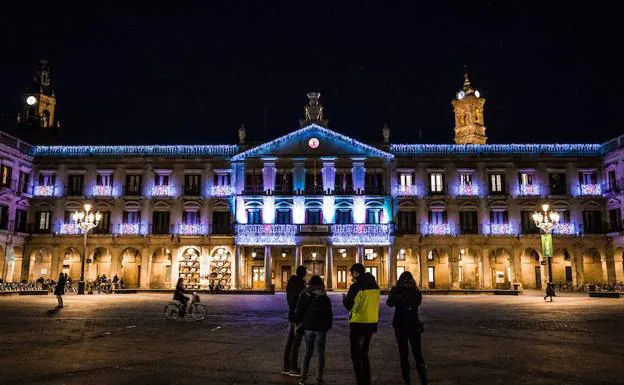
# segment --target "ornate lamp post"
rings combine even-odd
[[[83,205],[84,210],[74,212],[73,217],[74,223],[82,230],[84,235],[83,250],[81,261],[81,266],[80,279],[78,289],[78,294],[85,294],[85,282],[84,278],[85,262],[87,247],[87,238],[88,232],[97,226],[102,216],[100,212],[93,213],[91,204],[87,203]]]
[[[549,204],[542,204],[542,212],[536,211],[532,217],[537,227],[541,229],[546,235],[542,235],[543,251],[546,254],[548,263],[548,273],[549,283],[552,283],[552,266],[551,233],[554,228],[559,222],[560,216],[556,211],[549,210]]]

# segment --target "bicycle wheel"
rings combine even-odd
[[[192,308],[190,309],[191,315],[194,320],[203,320],[206,318],[207,314],[207,309],[205,305],[201,304],[194,304]]]
[[[174,320],[178,318],[180,313],[180,309],[178,305],[174,303],[169,303],[165,308],[164,312],[165,316],[167,319]]]

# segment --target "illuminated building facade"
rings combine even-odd
[[[172,288],[179,277],[195,288],[218,282],[230,289],[282,289],[297,265],[306,264],[310,273],[322,275],[329,289],[344,290],[349,286],[348,268],[359,260],[377,277],[382,287],[390,286],[402,271],[411,271],[423,289],[479,289],[508,288],[517,283],[523,288],[542,288],[548,277],[538,231],[530,216],[545,200],[560,213],[561,221],[554,232],[553,281],[575,284],[624,280],[611,230],[606,224],[612,202],[605,194],[606,144],[485,144],[483,101],[467,80],[453,102],[456,119],[456,144],[391,144],[389,127],[382,129],[383,142],[373,147],[329,129],[318,93],[309,93],[300,129],[258,146],[247,144],[245,128],[239,128],[239,145],[151,146],[36,146],[22,149],[22,158],[33,162],[26,197],[30,235],[23,256],[14,257],[12,276],[5,279],[52,277],[65,270],[76,280],[80,267],[81,237],[70,216],[88,199],[104,217],[88,240],[87,277],[120,275],[128,287]]]

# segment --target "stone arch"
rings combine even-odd
[[[212,284],[219,283],[224,289],[229,290],[232,284],[232,276],[233,272],[232,267],[232,252],[225,247],[217,247],[212,251],[210,259],[210,279]]]
[[[3,278],[5,282],[19,282],[21,274],[23,257],[23,248],[20,246],[16,246],[12,247],[8,246],[6,252],[6,258],[2,258],[6,261],[6,268],[3,272]]]
[[[87,269],[88,272],[87,277],[88,280],[95,280],[99,276],[106,275],[107,278],[111,278],[111,266],[112,258],[110,250],[105,247],[96,247],[90,254],[88,261],[89,261]]]
[[[542,282],[544,282],[547,272],[541,264],[541,255],[536,249],[529,247],[524,249],[521,258],[521,270],[522,274],[521,281],[524,288],[542,290]]]
[[[602,258],[600,252],[595,248],[589,248],[584,250],[583,255],[583,274],[585,283],[601,283],[603,280],[602,262]]]
[[[458,281],[461,289],[475,289],[480,287],[479,272],[479,259],[478,252],[473,248],[467,247],[469,248],[461,248],[459,255],[458,266],[459,270],[458,275]]]
[[[554,283],[562,283],[566,282],[571,283],[573,279],[572,278],[572,255],[568,249],[564,247],[560,247],[554,250],[552,258],[552,278]]]
[[[128,247],[122,251],[120,255],[121,261],[121,267],[120,280],[123,280],[123,288],[135,288],[140,287],[141,283],[140,277],[142,257],[139,249],[132,247]]]
[[[29,258],[28,281],[32,281],[36,280],[41,277],[45,279],[51,278],[52,258],[51,252],[46,248],[38,248],[31,251]],[[2,253],[4,256],[4,249],[0,247],[2,249]]]
[[[510,250],[504,247],[499,247],[492,250],[490,254],[490,264],[492,277],[493,287],[499,289],[506,289],[511,287],[511,258],[512,254]]]
[[[426,284],[425,287],[429,287],[430,289],[450,287],[449,264],[449,250],[443,247],[433,247],[426,250],[425,256],[427,264],[426,265],[426,270],[424,274]]]
[[[82,250],[76,247],[67,247],[64,251],[60,258],[60,265],[59,271],[67,274],[73,281],[77,281],[80,279],[81,263]],[[86,274],[86,266],[85,269],[85,277],[87,277]]]
[[[179,265],[178,277],[182,279],[186,288],[193,289],[199,289],[204,282],[208,280],[209,270],[208,272],[209,263],[202,260],[201,252],[200,248],[192,246],[181,248],[178,259]]]
[[[170,249],[161,247],[155,249],[151,255],[149,262],[149,270],[150,274],[149,279],[149,287],[153,289],[163,289],[172,287],[172,255]]]

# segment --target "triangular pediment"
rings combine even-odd
[[[241,160],[252,157],[271,157],[275,156],[284,157],[308,157],[329,156],[334,157],[338,156],[363,157],[377,157],[387,159],[393,159],[394,155],[341,134],[315,124],[312,124],[271,141],[259,145],[234,156],[232,160]]]

